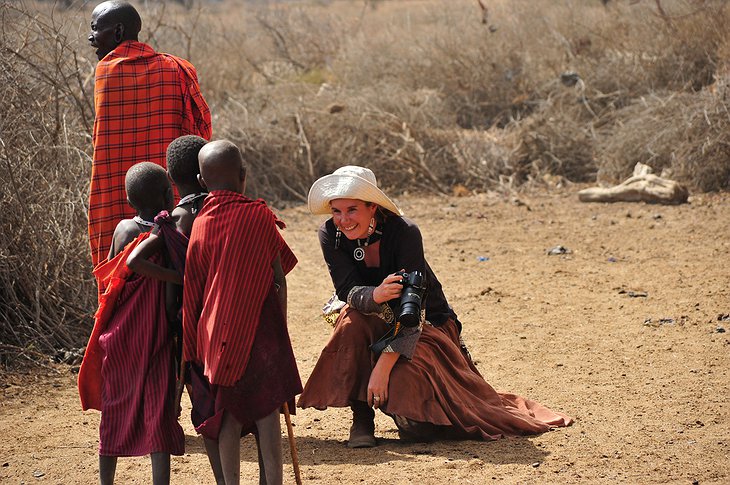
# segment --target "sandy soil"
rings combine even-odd
[[[366,450],[346,449],[350,413],[341,409],[300,411],[294,418],[303,480],[316,483],[586,483],[616,481],[627,483],[730,483],[729,369],[730,331],[730,195],[702,195],[691,198],[691,204],[675,207],[621,203],[610,205],[579,203],[574,193],[522,196],[519,201],[492,194],[461,198],[401,198],[403,209],[419,224],[426,239],[426,252],[464,326],[464,336],[485,378],[496,388],[523,394],[576,417],[575,425],[539,436],[488,442],[399,443],[393,422],[380,413],[377,419],[378,448]],[[4,483],[94,483],[97,476],[98,413],[80,411],[73,371],[67,367],[56,367],[29,375],[3,375],[0,384],[0,481]],[[318,220],[297,207],[281,213],[290,226],[284,234],[301,261],[290,277],[290,329],[303,380],[307,378],[330,331],[318,313],[332,289],[315,239]],[[187,418],[190,404],[185,399],[186,454],[171,461],[174,484],[213,483],[202,445]],[[149,459],[119,459],[118,483],[150,483]],[[254,439],[248,436],[242,445],[242,474],[247,483],[258,480]],[[559,244],[571,250],[571,254],[548,256],[545,251]],[[285,463],[285,481],[294,483],[289,457]]]

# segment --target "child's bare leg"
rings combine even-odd
[[[258,463],[260,473],[259,474],[259,485],[267,485],[267,482],[265,472],[265,467],[262,456],[261,452],[261,448],[258,434],[254,434],[257,449]]]
[[[263,474],[265,475],[267,485],[281,485],[283,478],[282,451],[281,450],[281,431],[279,410],[277,409],[272,413],[266,417],[256,421],[259,439],[258,442],[264,466]]]
[[[107,456],[99,455],[99,467],[100,485],[113,485],[114,481],[117,460],[117,456]]]
[[[240,483],[240,439],[242,425],[228,412],[224,411],[218,445],[219,445],[219,451],[220,461],[226,485],[236,485]]]
[[[204,442],[206,451],[214,476],[217,485],[224,485],[226,484],[222,468],[218,442],[212,439],[204,438]]]
[[[170,481],[170,453],[156,452],[151,454],[152,471],[153,485],[169,485]]]

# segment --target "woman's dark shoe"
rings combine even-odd
[[[357,401],[351,407],[353,414],[353,422],[350,430],[350,434],[347,446],[350,448],[366,448],[375,447],[377,444],[374,434],[374,410],[364,402]]]

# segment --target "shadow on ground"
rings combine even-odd
[[[356,463],[379,464],[413,460],[418,456],[428,456],[451,460],[465,460],[478,459],[490,464],[530,464],[543,461],[550,453],[539,448],[528,437],[511,438],[488,442],[478,441],[444,441],[429,443],[409,443],[394,439],[378,438],[378,447],[366,449],[349,449],[345,441],[333,439],[324,439],[309,437],[297,437],[297,450],[300,464],[308,466],[323,464],[335,465]],[[241,461],[257,463],[256,442],[252,435],[248,435],[241,440]],[[201,437],[186,435],[186,454],[205,454],[205,448]],[[284,463],[292,463],[287,442],[283,440],[283,446],[287,447],[284,456]]]

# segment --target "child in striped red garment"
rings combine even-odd
[[[151,456],[153,484],[170,483],[170,454],[181,455],[184,451],[184,434],[178,422],[174,399],[175,381],[173,341],[165,310],[165,285],[163,281],[133,274],[125,264],[129,254],[150,235],[156,214],[172,209],[173,192],[165,170],[152,162],[143,162],[133,166],[126,174],[125,184],[128,200],[137,212],[135,218],[122,220],[116,227],[108,259],[94,270],[103,290],[92,333],[79,374],[79,390],[83,409],[97,409],[101,411],[99,451],[100,483],[113,483],[118,456]],[[153,260],[161,262],[164,254],[158,253]],[[174,270],[169,270],[171,278],[175,277]]]
[[[187,252],[183,304],[184,359],[191,362],[193,423],[206,440],[206,449],[218,482],[231,484],[240,482],[240,437],[247,432],[256,432],[259,451],[260,481],[273,485],[282,482],[280,411],[285,402],[292,410],[295,398],[302,388],[286,325],[286,274],[296,265],[296,259],[277,229],[283,225],[261,199],[256,201],[243,196],[246,173],[241,153],[234,143],[222,140],[207,143],[198,154],[202,181],[210,193],[194,222]]]
[[[159,230],[152,231],[152,234],[131,253],[126,263],[131,270],[141,275],[166,281],[166,308],[168,321],[173,331],[176,345],[176,368],[180,369],[180,362],[182,355],[182,302],[183,292],[182,288],[185,257],[193,222],[203,205],[207,192],[201,186],[198,180],[199,174],[198,154],[207,141],[201,137],[193,135],[184,135],[173,140],[169,145],[166,152],[167,172],[181,198],[169,216],[159,218]],[[166,248],[167,252],[166,266],[154,264],[150,259]],[[170,278],[169,268],[176,269],[180,278]],[[181,393],[183,383],[179,380],[178,385]],[[186,373],[182,370],[179,377]]]

